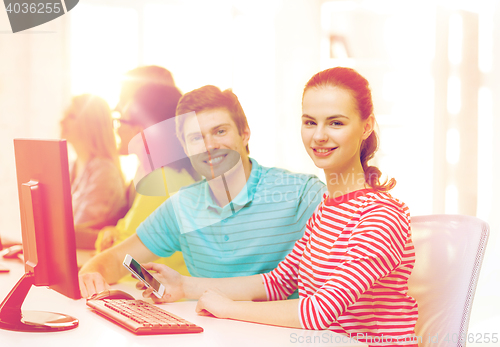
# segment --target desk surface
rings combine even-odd
[[[359,347],[367,345],[349,339],[345,336],[326,331],[316,331],[270,326],[259,324],[200,316],[195,313],[196,301],[186,301],[160,305],[164,309],[204,328],[204,332],[196,334],[137,336],[94,313],[86,306],[85,299],[75,300],[70,299],[48,288],[33,286],[25,300],[23,310],[33,310],[48,311],[67,314],[79,319],[79,326],[75,329],[67,331],[48,333],[28,333],[0,330],[0,347],[27,347],[90,346],[94,347],[99,346],[107,347],[112,346],[126,347],[155,346],[229,346],[233,347],[252,346],[264,347],[289,346],[348,346]],[[17,261],[4,261],[0,259],[1,264],[11,269],[9,274],[0,274],[0,303],[24,273],[24,267],[22,263]],[[142,299],[141,292],[135,289],[135,282],[126,282],[113,286],[134,295],[138,299]]]

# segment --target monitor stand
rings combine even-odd
[[[21,278],[0,305],[0,329],[28,332],[48,332],[68,330],[78,327],[78,319],[64,314],[39,311],[22,311],[21,307],[31,287],[34,283],[34,273],[28,272]]]

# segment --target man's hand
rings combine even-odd
[[[94,294],[110,288],[110,287],[101,274],[96,272],[89,273],[79,274],[79,284],[82,298],[88,298]]]
[[[198,301],[196,308],[196,312],[201,315],[212,315],[218,318],[229,318],[229,313],[234,301],[227,297],[225,294],[218,290],[214,289],[207,289],[203,294]]]
[[[155,303],[173,302],[185,297],[183,285],[183,276],[176,271],[163,264],[153,263],[141,264],[145,269],[151,272],[152,270],[157,272],[153,274],[155,278],[163,284],[165,288],[165,292],[162,298],[158,299],[153,293],[153,288],[147,288],[143,293],[143,297],[147,298],[151,297]],[[145,286],[142,282],[137,282],[136,288],[143,290]]]

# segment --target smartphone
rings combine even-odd
[[[123,265],[138,279],[142,282],[148,287],[153,287],[153,294],[157,297],[161,299],[165,291],[165,287],[151,274],[144,268],[134,259],[128,253],[123,261]]]

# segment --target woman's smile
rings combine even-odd
[[[312,149],[314,153],[314,155],[321,158],[330,156],[338,147],[312,147]]]

